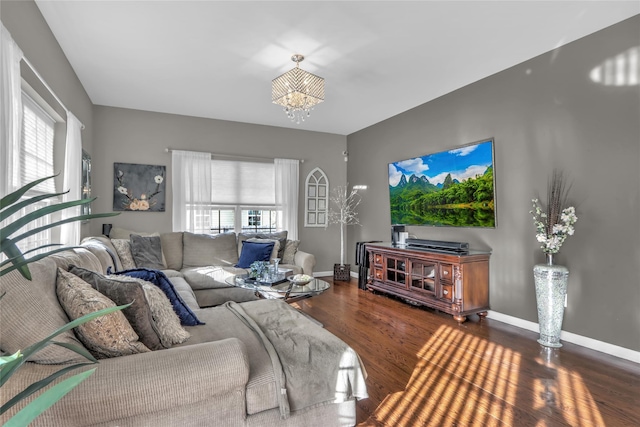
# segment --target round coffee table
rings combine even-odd
[[[330,284],[323,280],[315,278],[305,285],[300,286],[294,284],[288,280],[282,283],[272,285],[266,284],[250,279],[245,275],[239,275],[226,278],[226,283],[233,286],[254,290],[258,296],[271,299],[284,299],[286,303],[293,302],[298,300],[315,296],[329,289]]]

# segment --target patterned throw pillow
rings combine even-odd
[[[80,340],[95,357],[100,359],[123,356],[133,354],[142,353],[150,351],[146,346],[138,341],[138,336],[129,323],[122,312],[119,311],[99,317],[75,328],[76,334]],[[111,300],[93,288],[77,276],[58,268],[57,272],[56,291],[61,305],[71,320],[77,319],[87,314],[106,308],[116,306]]]
[[[132,327],[139,337],[139,341],[152,350],[157,350],[165,348],[161,343],[149,304],[142,286],[138,283],[133,281],[122,280],[106,277],[96,272],[79,267],[74,266],[70,266],[69,272],[77,276],[90,285],[99,292],[107,297],[117,305],[125,305],[131,303],[130,306],[122,311]],[[120,278],[125,276],[116,276]]]
[[[295,259],[295,253],[297,252],[300,241],[298,240],[287,240],[282,261],[283,264],[291,264],[289,265],[295,264],[294,257]]]
[[[122,264],[122,268],[125,270],[136,268],[136,265],[132,253],[129,239],[111,239],[111,242],[115,249]]]
[[[190,334],[181,326],[180,321],[172,306],[170,301],[161,289],[155,285],[142,279],[121,275],[111,275],[107,278],[113,278],[120,281],[131,281],[139,283],[142,287],[149,305],[159,338],[162,344],[165,348],[169,348],[174,345],[182,343],[190,338]]]

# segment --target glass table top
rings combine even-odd
[[[270,294],[275,297],[283,297],[288,294],[289,297],[300,296],[311,296],[316,295],[330,288],[330,283],[323,280],[315,278],[305,285],[294,285],[288,280],[278,284],[270,285],[255,281],[243,275],[226,277],[226,283],[235,286],[257,291],[263,294]]]

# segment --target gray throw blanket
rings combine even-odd
[[[368,397],[365,381],[366,373],[356,352],[340,339],[312,322],[297,311],[281,300],[262,300],[238,304],[230,301],[224,305],[241,319],[260,338],[271,357],[277,388],[281,390],[279,397],[281,415],[284,419],[292,412],[325,404],[342,402],[354,398],[363,399]]]

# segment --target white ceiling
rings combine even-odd
[[[640,1],[342,1],[256,1],[35,1],[94,104],[326,132],[347,135],[431,100],[473,82],[640,13]],[[298,125],[288,120],[281,108],[271,103],[271,80],[296,65],[289,59],[294,52],[307,56],[301,68],[326,78],[326,101],[316,107],[307,121]]]

